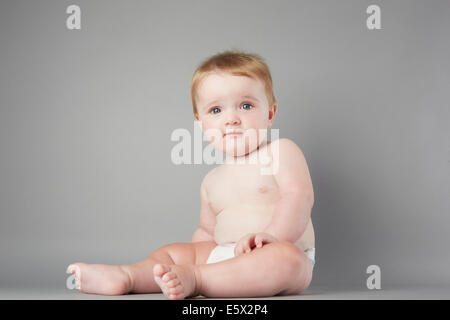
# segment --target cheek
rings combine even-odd
[[[265,115],[260,113],[246,117],[245,120],[245,125],[248,129],[252,128],[257,130],[258,129],[263,129],[267,128],[268,124],[267,118],[265,118]]]
[[[245,124],[246,130],[248,130],[247,137],[248,135],[248,141],[246,138],[245,143],[246,145],[251,148],[260,144],[265,140],[267,136],[267,132],[269,125],[268,121],[263,113],[259,113],[247,118]]]
[[[203,134],[209,143],[213,143],[215,144],[221,141],[222,139],[222,134],[220,130],[213,124],[209,122],[207,123],[202,123]]]
[[[204,132],[204,135],[208,142],[214,144],[214,145],[219,144],[221,143],[223,139],[221,134],[213,130],[214,131],[210,131]]]

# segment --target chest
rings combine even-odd
[[[256,164],[241,164],[239,165],[227,166],[219,167],[210,177],[206,185],[206,188],[210,205],[216,213],[228,208],[242,204],[269,205],[277,201],[279,197],[278,185],[273,175],[265,175],[261,174],[260,166]]]

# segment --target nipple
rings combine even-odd
[[[259,187],[258,190],[260,193],[267,193],[268,189],[267,187],[263,186],[261,187]]]

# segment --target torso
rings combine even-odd
[[[215,242],[219,244],[230,242],[237,242],[240,238],[249,233],[262,232],[270,222],[276,205],[280,197],[277,183],[273,175],[263,175],[261,170],[269,168],[256,159],[261,159],[261,155],[271,155],[270,144],[261,146],[258,151],[254,151],[244,164],[223,164],[209,172],[205,179],[206,190],[211,207],[216,214],[216,224],[214,232]],[[314,230],[310,219],[304,234],[295,243],[304,249],[314,247]]]

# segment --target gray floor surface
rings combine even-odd
[[[450,300],[450,286],[430,285],[416,285],[406,286],[400,285],[396,287],[382,288],[379,290],[370,290],[363,288],[333,289],[334,288],[310,288],[300,295],[277,297],[268,297],[256,298],[259,300],[274,299],[291,300],[390,300],[427,300],[431,299],[440,300]],[[82,293],[76,290],[71,290],[64,288],[44,288],[40,289],[34,288],[0,288],[0,299],[3,300],[99,300],[162,300],[166,299],[164,295],[158,293],[154,294],[133,294],[118,296],[106,296]],[[200,296],[193,299],[208,299]]]

